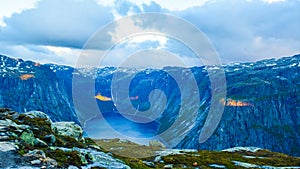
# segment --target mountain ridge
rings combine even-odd
[[[253,146],[265,148],[275,151],[282,152],[298,156],[300,155],[300,123],[300,55],[296,55],[292,57],[286,57],[279,59],[271,59],[255,62],[230,64],[223,67],[226,76],[227,88],[227,97],[224,101],[225,109],[221,120],[214,134],[204,144],[199,144],[198,137],[206,119],[211,98],[211,90],[207,70],[213,71],[221,68],[217,66],[193,67],[189,69],[195,77],[200,93],[200,99],[201,105],[196,118],[196,124],[182,141],[174,147],[179,148],[190,148],[216,150],[239,146]],[[88,91],[89,98],[99,93],[111,98],[111,83],[112,77],[116,72],[120,72],[127,76],[130,71],[136,71],[141,73],[133,83],[131,96],[139,95],[139,98],[146,98],[149,93],[145,92],[145,88],[152,89],[156,86],[165,85],[165,89],[169,97],[173,102],[177,102],[178,95],[168,88],[174,87],[156,79],[167,79],[162,73],[154,71],[150,69],[139,70],[129,69],[103,68],[77,69],[67,66],[58,66],[53,64],[39,65],[34,62],[11,59],[1,55],[0,66],[0,76],[2,87],[0,90],[0,107],[9,107],[16,111],[23,112],[31,110],[39,110],[48,114],[53,121],[74,121],[79,123],[73,103],[72,94],[72,79],[74,75],[90,82],[96,82],[97,87],[94,92]],[[164,113],[163,117],[159,117],[158,121],[167,124],[161,128],[159,132],[163,132],[164,128],[168,128],[176,119],[176,107]],[[168,67],[161,70],[166,70],[175,72],[180,76],[184,77],[184,73],[188,68],[180,68]],[[147,99],[140,100],[136,104],[141,109],[145,109],[149,108],[149,102]],[[99,107],[108,112],[114,109],[105,103],[97,101]],[[152,85],[148,81],[142,80],[146,77],[154,79]],[[252,106],[238,106],[243,104]],[[151,77],[146,76],[147,74],[151,73]],[[173,133],[178,133],[177,128]],[[158,95],[155,99],[159,100]]]

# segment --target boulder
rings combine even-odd
[[[158,155],[158,157],[157,155],[153,161],[156,163],[161,161],[162,160],[161,156]]]
[[[16,112],[9,111],[11,110],[7,108],[0,108],[0,112],[1,116],[0,115],[0,120],[4,120],[8,118],[12,118],[12,115],[16,113]],[[16,117],[15,114],[14,117]]]
[[[49,135],[44,136],[44,140],[50,145],[52,145],[54,142],[55,144],[56,138],[54,135],[51,134]]]
[[[30,151],[22,156],[29,157],[34,157],[38,159],[40,158],[44,158],[42,159],[46,158],[46,156],[43,150],[40,150],[37,149]]]
[[[40,147],[48,147],[47,143],[42,140],[38,138],[36,138],[34,142],[34,145]]]
[[[0,132],[5,132],[9,130],[7,126],[4,126],[0,125]]]
[[[165,169],[173,169],[173,165],[171,164],[167,164],[169,165],[165,165],[164,168]]]
[[[9,137],[7,136],[0,136],[0,141],[5,141],[9,140]]]
[[[11,138],[15,138],[15,139],[19,138],[17,134],[14,132],[16,131],[12,132],[7,132],[7,135],[11,137]]]
[[[1,120],[8,119],[15,119],[19,117],[19,113],[12,111],[9,110],[9,109],[3,108],[5,109],[0,110],[1,115],[0,118]]]
[[[31,118],[39,118],[48,119],[45,121],[48,121],[52,123],[52,121],[48,115],[43,112],[39,111],[32,111],[24,113],[26,115]]]
[[[4,119],[6,120],[0,120],[0,126],[1,130],[8,130],[6,129],[10,128],[14,130],[19,130],[23,131],[23,130],[31,128],[27,125],[19,125],[17,124],[13,121],[9,119]]]
[[[99,146],[95,145],[88,145],[88,147],[95,150],[102,151],[102,150]]]
[[[38,160],[33,160],[30,162],[32,165],[36,165],[41,164],[41,161],[37,159]]]
[[[82,140],[83,131],[81,127],[77,124],[73,122],[54,122],[52,126],[52,130],[58,135],[63,136],[67,136],[75,138],[78,141]]]
[[[78,167],[71,165],[67,168],[70,169],[78,169]]]
[[[0,142],[0,151],[4,152],[11,151],[15,151],[19,149],[19,148],[15,143],[11,142]]]
[[[46,157],[43,161],[43,163],[46,163],[48,165],[57,166],[58,164],[56,160],[48,157]]]
[[[4,113],[10,111],[10,109],[8,108],[0,108],[0,113]]]
[[[151,168],[155,168],[156,167],[154,163],[152,162],[147,161],[143,161],[143,163],[147,166]]]

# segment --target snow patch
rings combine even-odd
[[[238,152],[242,151],[253,152],[254,153],[262,149],[255,147],[233,147],[235,148],[230,148],[222,150],[222,151],[229,152]]]

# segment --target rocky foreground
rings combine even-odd
[[[38,111],[32,111],[20,114],[5,108],[0,108],[0,168],[67,168],[71,169],[82,168],[163,168],[258,168],[274,168],[278,167],[300,168],[300,158],[294,157],[257,148],[253,148],[237,147],[221,151],[189,150],[165,149],[160,145],[154,142],[148,146],[140,145],[124,140],[117,139],[109,140],[93,140],[83,137],[83,131],[81,127],[73,122],[53,122],[45,113]]]

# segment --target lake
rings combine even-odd
[[[108,113],[103,113],[95,118],[92,119],[86,122],[84,129],[85,132],[88,137],[96,139],[111,139],[116,138],[125,139],[141,144],[147,144],[151,140],[156,140],[155,136],[156,136],[159,127],[159,123],[155,121],[152,121],[148,123],[138,123],[130,120],[124,117],[120,113],[116,112],[106,112]]]

